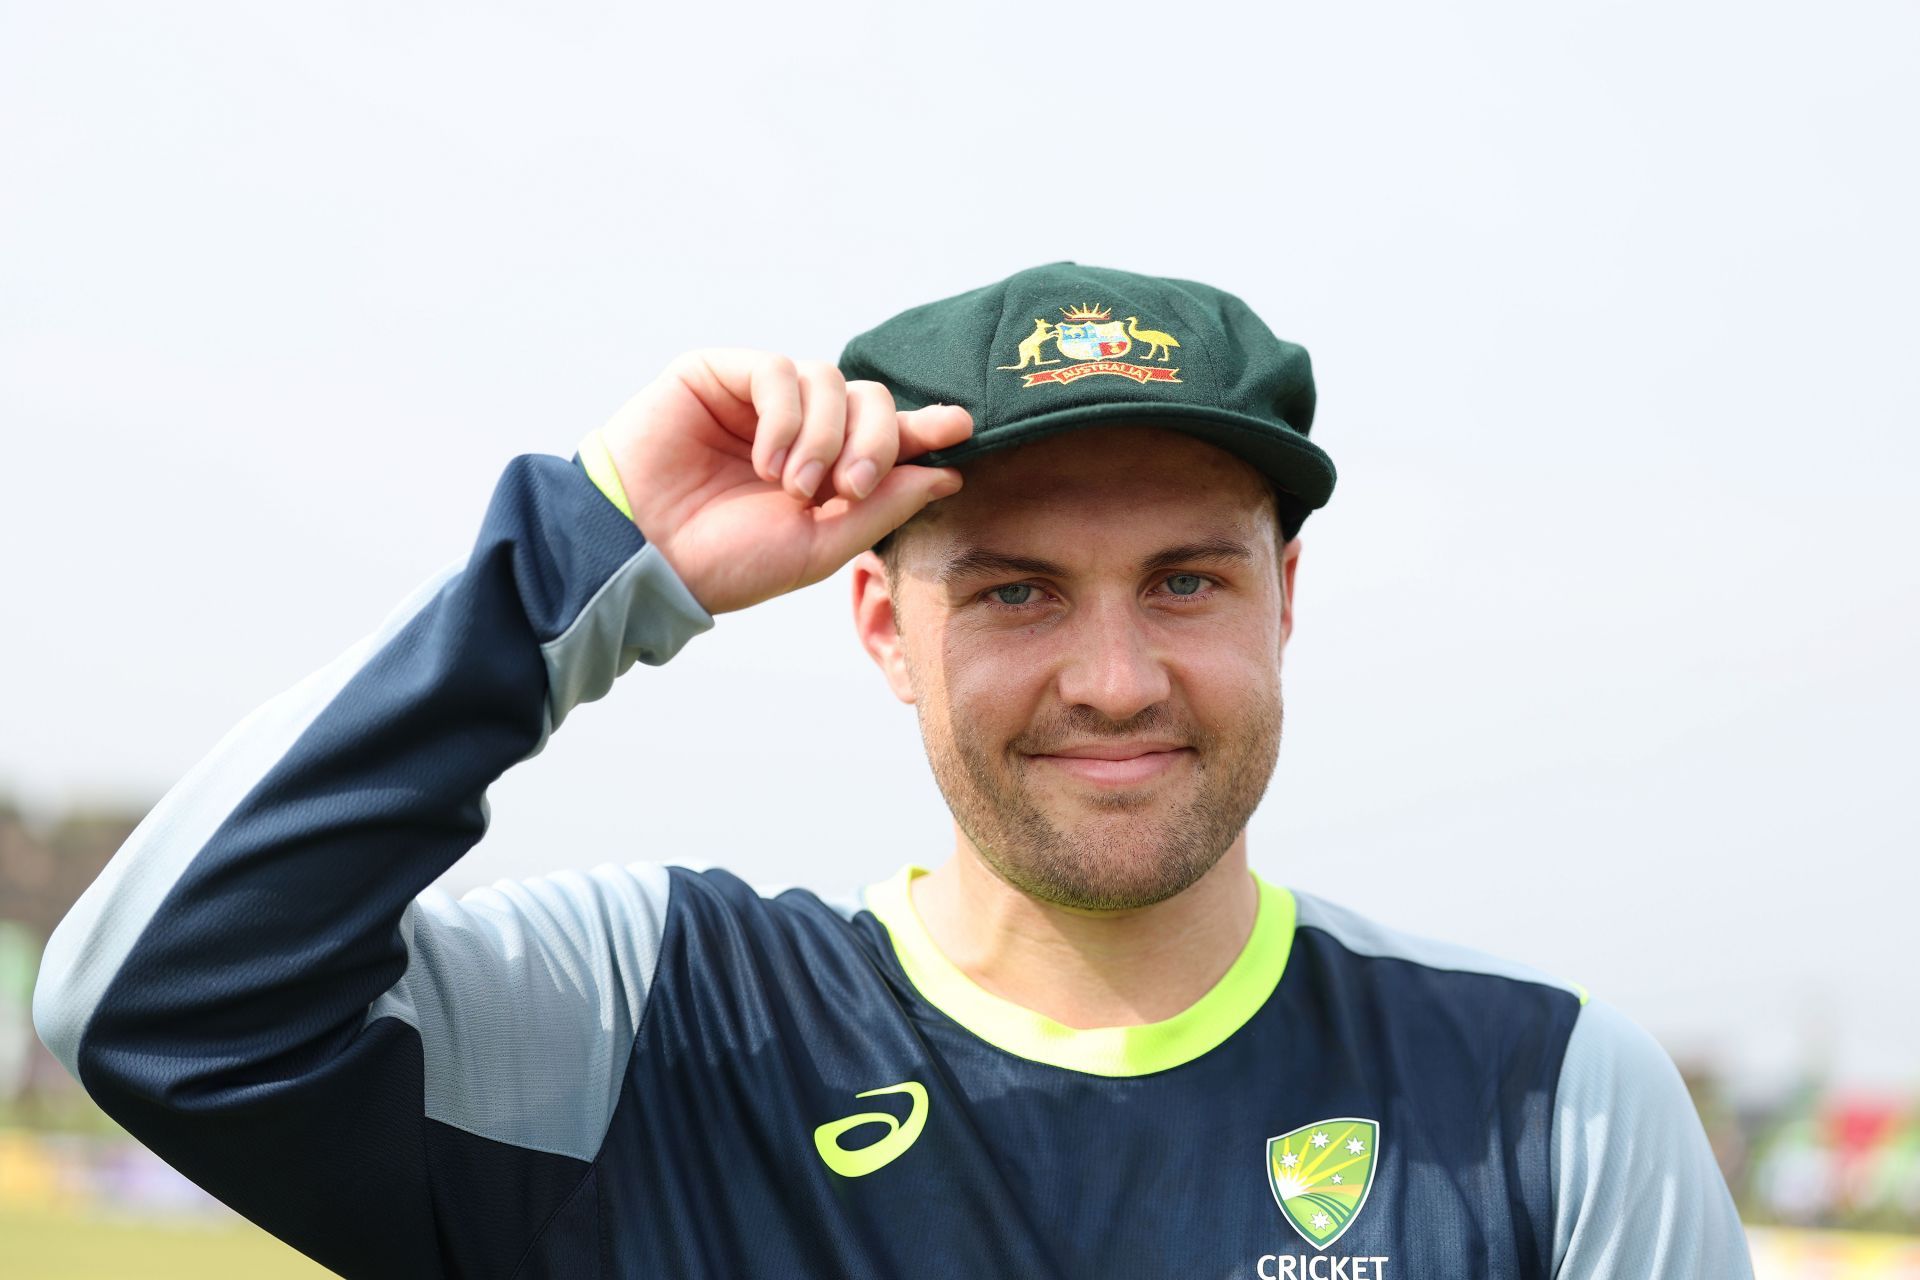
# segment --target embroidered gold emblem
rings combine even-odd
[[[1130,378],[1137,382],[1179,382],[1178,367],[1165,366],[1180,343],[1174,335],[1159,330],[1139,328],[1137,315],[1116,322],[1109,308],[1095,303],[1060,308],[1063,318],[1059,323],[1036,317],[1034,330],[1018,343],[1018,363],[997,368],[1020,372],[1028,367],[1062,363],[1044,356],[1048,341],[1070,363],[1066,367],[1023,374],[1023,388],[1048,383],[1069,383],[1087,376],[1105,374]],[[1146,348],[1143,358],[1160,364],[1137,364],[1120,359],[1138,346]]]
[[[1059,360],[1048,360],[1043,357],[1044,342],[1056,335],[1056,327],[1043,318],[1035,318],[1035,330],[1019,343],[1018,352],[1019,361],[1017,365],[999,366],[1003,370],[1025,369],[1029,364],[1058,364]]]

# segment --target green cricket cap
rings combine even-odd
[[[968,408],[976,427],[966,443],[915,459],[928,465],[956,466],[989,451],[1080,428],[1123,421],[1142,422],[1184,432],[1236,454],[1265,475],[1277,491],[1283,534],[1291,538],[1309,512],[1327,503],[1337,478],[1332,461],[1309,437],[1317,397],[1307,350],[1278,338],[1239,297],[1196,282],[1061,262],[1024,270],[996,283],[906,311],[849,341],[838,363],[846,377],[884,383],[903,409],[948,402]]]

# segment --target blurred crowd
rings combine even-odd
[[[40,948],[61,915],[135,826],[138,814],[78,811],[35,823],[0,800],[0,1158],[0,1196],[99,1195],[185,1209],[201,1200],[143,1152],[131,1152],[32,1034],[30,996]],[[1709,1066],[1690,1065],[1684,1074],[1743,1218],[1750,1223],[1920,1235],[1920,1063],[1915,1080],[1903,1093],[1861,1093],[1811,1078],[1788,1092],[1755,1102],[1737,1097],[1726,1074]]]
[[[1920,1094],[1862,1093],[1812,1080],[1760,1103],[1734,1103],[1722,1076],[1698,1069],[1687,1071],[1689,1088],[1744,1220],[1748,1222],[1920,1234]]]

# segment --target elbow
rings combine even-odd
[[[153,917],[154,879],[149,868],[140,865],[139,842],[150,824],[144,821],[69,909],[54,930],[43,951],[32,995],[31,1014],[37,1036],[75,1078],[79,1077],[83,1043],[109,987],[134,944]]]
[[[91,1002],[84,1000],[77,979],[78,960],[63,943],[64,922],[45,948],[32,996],[32,1020],[37,1036],[73,1076],[79,1077],[78,1058],[80,1043],[91,1012]]]

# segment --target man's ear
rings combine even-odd
[[[879,667],[897,698],[912,705],[916,699],[907,665],[902,638],[896,623],[896,606],[883,560],[871,550],[857,555],[852,562],[852,598],[855,627],[862,646]]]
[[[1301,541],[1297,536],[1281,548],[1281,579],[1283,591],[1281,629],[1281,645],[1283,650],[1293,629],[1296,572],[1301,551]]]

